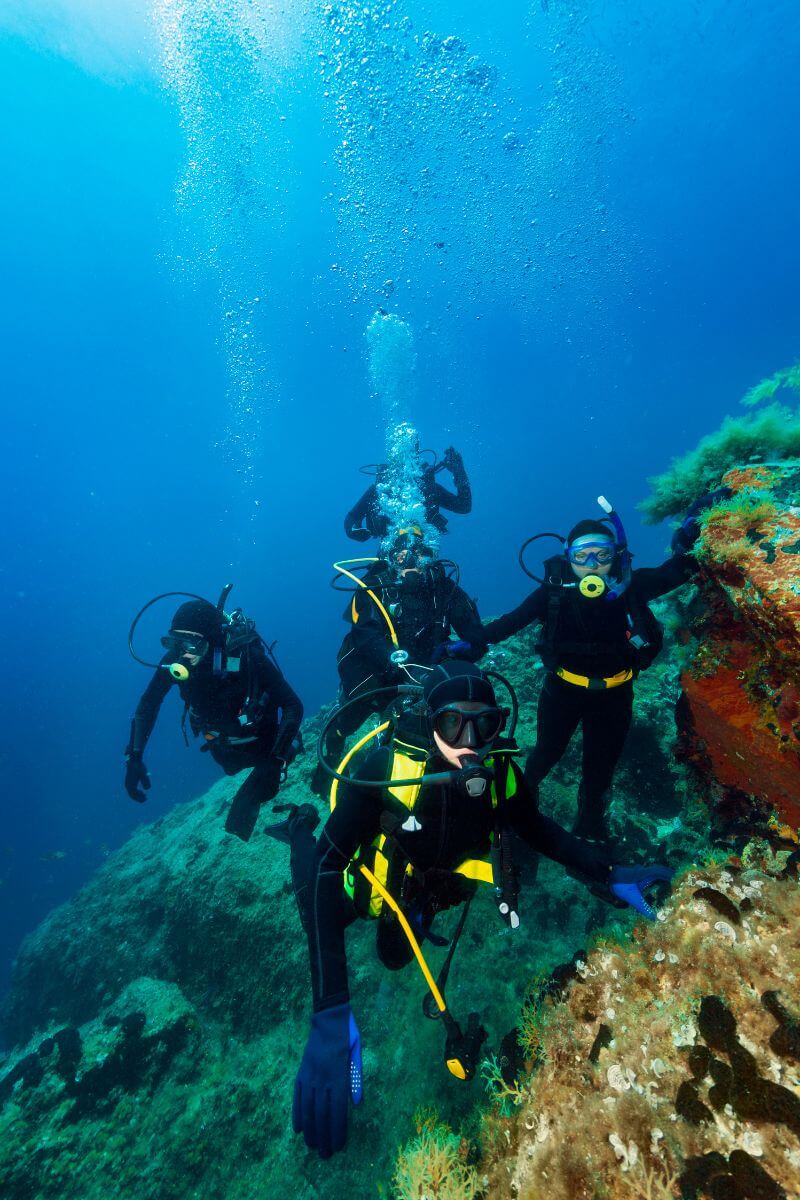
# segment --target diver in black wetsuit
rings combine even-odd
[[[482,642],[482,627],[476,605],[425,545],[420,527],[410,526],[397,532],[387,560],[378,560],[362,578],[343,617],[351,623],[336,658],[341,683],[340,696],[342,702],[356,700],[360,695],[405,679],[402,661],[427,666],[433,665],[453,630],[461,644]],[[328,734],[327,757],[338,762],[343,752],[346,739],[380,706],[373,697],[365,697],[363,704],[351,704]],[[329,784],[324,773],[317,767],[311,787],[320,795],[327,794]]]
[[[316,843],[312,834],[319,817],[311,805],[294,808],[288,820],[265,831],[290,843],[293,885],[309,945],[313,1001],[311,1029],[295,1085],[292,1125],[323,1158],[345,1147],[349,1102],[359,1103],[362,1093],[360,1036],[350,1006],[344,929],[359,916],[377,918],[377,952],[388,969],[402,968],[415,956],[430,989],[425,1012],[440,1017],[446,1033],[445,1064],[456,1078],[472,1079],[486,1035],[475,1012],[462,1030],[446,1004],[444,986],[465,913],[438,979],[434,980],[419,944],[437,939],[430,929],[437,913],[470,901],[480,881],[494,886],[500,914],[512,930],[519,925],[516,869],[512,857],[513,834],[576,873],[613,904],[631,905],[651,919],[656,915],[643,896],[646,888],[672,875],[665,866],[627,867],[612,864],[605,853],[582,842],[540,813],[512,756],[518,751],[512,738],[501,737],[509,710],[499,708],[490,678],[472,663],[455,662],[436,666],[406,711],[399,715],[392,742],[369,753],[354,777],[339,784],[335,807]]]
[[[471,513],[472,501],[471,489],[461,454],[453,447],[448,447],[444,452],[441,464],[424,464],[420,483],[420,489],[425,505],[425,520],[442,533],[447,532],[448,522],[441,514],[440,508],[459,514]],[[381,508],[378,487],[389,468],[382,464],[378,467],[376,483],[372,484],[345,517],[344,526],[346,535],[353,540],[364,542],[372,538],[384,538],[389,528],[388,518]],[[442,469],[450,470],[456,490],[454,494],[438,483],[437,474]]]
[[[161,639],[166,651],[137,706],[126,751],[125,789],[133,800],[144,802],[151,783],[142,757],[165,696],[177,684],[193,734],[204,738],[204,747],[229,776],[248,768],[254,769],[236,793],[226,821],[226,830],[248,841],[255,823],[260,804],[275,797],[288,766],[300,748],[299,730],[303,715],[303,704],[282,675],[253,624],[238,610],[228,616],[221,608],[228,589],[217,606],[197,597],[183,604],[176,611],[169,634]]]
[[[577,836],[607,841],[606,799],[632,720],[633,681],[655,658],[664,642],[661,627],[647,603],[677,588],[694,574],[698,566],[690,551],[699,534],[698,513],[722,495],[722,491],[697,500],[673,539],[673,556],[659,567],[631,570],[626,538],[617,514],[601,499],[610,521],[581,520],[567,536],[563,553],[547,560],[541,585],[514,610],[483,626],[486,643],[499,643],[536,621],[543,627],[537,646],[547,673],[539,699],[536,744],[526,762],[525,779],[533,792],[564,754],[579,724],[583,733],[582,767],[577,816],[572,830]]]

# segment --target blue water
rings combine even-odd
[[[790,3],[587,1],[576,15],[564,4],[401,3],[372,10],[290,4],[291,15],[234,0],[199,0],[160,45],[146,3],[89,4],[0,4],[2,310],[4,698],[0,848],[0,991],[22,935],[77,889],[133,828],[200,792],[216,777],[213,765],[181,743],[178,702],[167,702],[147,754],[155,786],[142,809],[121,788],[129,718],[148,675],[127,656],[127,627],[138,608],[157,591],[186,588],[214,599],[225,581],[268,639],[309,711],[334,696],[342,601],[327,588],[332,560],[359,549],[343,537],[341,519],[366,482],[356,468],[383,455],[382,406],[370,396],[363,332],[378,305],[400,315],[413,329],[418,362],[406,412],[427,445],[460,447],[474,486],[474,514],[454,519],[442,549],[461,563],[463,581],[486,615],[506,610],[527,593],[515,549],[532,531],[569,528],[604,491],[625,516],[640,564],[658,562],[669,535],[642,526],[635,511],[652,476],[719,422],[748,387],[800,354],[797,229],[800,27]],[[183,5],[162,0],[156,11],[179,19]],[[155,649],[156,622],[141,631]]]

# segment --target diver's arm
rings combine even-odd
[[[162,702],[175,681],[167,669],[159,667],[154,673],[139,701],[132,721],[130,739],[125,752],[127,756],[142,757],[148,741],[156,722]]]
[[[452,475],[456,490],[453,494],[436,480],[434,484],[433,493],[434,502],[439,507],[458,514],[469,514],[472,509],[472,496],[470,483],[460,453],[451,447],[445,453],[445,465]]]
[[[459,639],[469,644],[475,654],[467,654],[466,657],[479,658],[486,652],[487,644],[484,627],[481,622],[476,603],[458,586],[453,583],[453,592],[449,610],[450,624]]]
[[[600,883],[607,884],[611,865],[607,858],[589,845],[540,812],[537,801],[532,795],[519,768],[513,763],[512,769],[516,778],[517,789],[513,796],[506,801],[509,820],[513,828],[529,846],[564,866]]]
[[[370,506],[375,488],[371,485],[347,514],[344,521],[344,530],[349,539],[359,541],[366,541],[371,536],[368,528],[363,528],[362,524],[369,514]]]
[[[632,572],[632,583],[638,594],[646,603],[672,591],[690,579],[699,570],[697,561],[692,554],[683,553],[674,555],[657,568],[638,568]]]
[[[492,644],[501,642],[534,622],[543,621],[546,615],[546,596],[544,588],[540,587],[533,592],[514,610],[498,618],[483,625],[483,637],[486,642]]]
[[[272,755],[285,763],[290,756],[291,745],[299,730],[303,717],[303,704],[277,667],[265,657],[264,668],[264,676],[271,703],[281,710],[280,721],[272,749]]]
[[[337,804],[318,839],[308,894],[307,931],[312,982],[314,1012],[350,1001],[344,932],[353,914],[343,891],[343,872],[361,844],[368,845],[380,830],[381,795],[379,791],[345,784],[341,786]],[[387,751],[379,751],[368,756],[362,769],[366,778],[380,778],[387,769]]]

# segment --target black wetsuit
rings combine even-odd
[[[548,672],[539,699],[536,744],[527,761],[524,776],[533,791],[564,754],[579,724],[583,727],[582,769],[575,834],[588,837],[606,838],[605,817],[606,797],[632,721],[633,680],[611,688],[587,688],[564,680],[555,673],[559,666],[574,674],[598,680],[614,676],[627,669],[638,670],[637,653],[629,639],[630,617],[654,599],[682,585],[697,569],[696,559],[685,553],[669,559],[659,567],[634,569],[628,591],[614,600],[584,597],[576,587],[560,588],[545,582],[513,611],[483,626],[485,642],[498,643],[537,621],[545,626],[545,640],[538,645]]]
[[[376,594],[390,614],[400,646],[409,653],[409,662],[431,666],[436,647],[448,639],[452,629],[459,639],[481,646],[484,635],[476,605],[457,583],[449,577],[439,563],[399,576],[386,562],[381,562],[364,577],[364,583]],[[351,630],[345,637],[337,658],[342,701],[354,700],[364,692],[407,680],[400,668],[389,662],[394,648],[386,620],[366,590],[358,588],[343,617],[351,622]],[[340,752],[346,738],[359,727],[371,712],[380,710],[388,700],[386,696],[365,699],[362,704],[354,704],[343,712],[340,721],[329,733],[328,752],[332,758]]]
[[[382,816],[390,813],[401,821],[408,817],[408,809],[387,791],[343,784],[339,792],[337,804],[316,842],[308,828],[299,828],[292,840],[292,866],[294,887],[308,939],[315,1011],[349,1000],[344,930],[357,916],[354,904],[343,888],[343,872],[359,847],[367,847],[382,830]],[[468,796],[448,784],[422,787],[413,811],[420,829],[408,833],[398,826],[394,833],[401,859],[390,869],[386,886],[411,919],[413,914],[391,883],[404,873],[406,859],[416,868],[413,912],[428,914],[419,934],[423,937],[435,912],[462,903],[477,885],[452,872],[466,859],[487,857],[496,820],[488,789],[482,797]],[[607,858],[540,813],[528,791],[518,765],[512,764],[518,790],[504,802],[505,823],[531,847],[600,885],[607,883],[610,865]],[[380,959],[390,970],[405,966],[413,956],[410,945],[394,915],[386,908],[377,922],[377,948]],[[364,779],[390,778],[393,753],[391,747],[382,747],[369,754],[357,774]],[[450,770],[445,761],[435,756],[428,763],[428,773]]]
[[[456,490],[453,494],[439,483],[433,467],[426,467],[423,472],[420,485],[426,508],[426,521],[443,533],[447,531],[448,523],[439,510],[443,509],[459,514],[469,514],[472,507],[472,494],[467,474],[459,454],[453,461],[451,471]],[[353,540],[365,540],[369,537],[382,538],[388,533],[389,522],[381,508],[377,485],[372,484],[345,517],[344,526],[346,535]]]
[[[277,795],[282,768],[292,758],[292,745],[298,733],[303,716],[303,704],[257,640],[242,648],[240,671],[214,676],[209,657],[193,669],[187,681],[176,681],[164,666],[157,669],[140,699],[134,716],[129,751],[142,755],[156,721],[162,702],[172,687],[177,687],[184,703],[192,733],[205,739],[204,747],[229,776],[249,767],[255,768],[235,796],[226,824],[229,831],[248,837],[260,804]],[[167,665],[173,659],[166,655],[163,661]]]

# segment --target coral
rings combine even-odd
[[[485,1083],[486,1089],[495,1105],[503,1115],[510,1115],[514,1108],[523,1103],[527,1094],[526,1090],[514,1079],[508,1081],[496,1056],[490,1056],[482,1061],[480,1068],[480,1073]]]
[[[800,1080],[796,1070],[797,1017],[783,997],[793,994],[800,969],[800,943],[785,931],[799,928],[800,893],[793,879],[739,866],[722,854],[699,871],[691,870],[677,883],[658,923],[636,929],[633,944],[625,948],[606,941],[589,950],[583,969],[558,1006],[559,1021],[546,1021],[542,1033],[542,1063],[528,1082],[528,1099],[508,1118],[485,1116],[484,1159],[489,1195],[514,1195],[523,1200],[546,1194],[549,1200],[571,1200],[578,1195],[657,1200],[680,1196],[782,1197],[800,1193],[800,1156],[797,1151]],[[720,908],[739,912],[738,925],[718,920]],[[572,1046],[570,1055],[551,1051],[552,1039]],[[614,1011],[613,1027],[600,1020],[598,1012]],[[494,1133],[498,1125],[509,1132],[505,1141]],[[603,1050],[595,1051],[601,1029]],[[725,923],[733,938],[718,929]]]
[[[800,595],[795,561],[800,540],[800,509],[794,504],[800,484],[800,461],[731,470],[724,476],[733,496],[704,514],[696,553],[702,567],[701,592],[705,606],[689,616],[685,664],[681,679],[686,700],[681,710],[684,750],[705,777],[728,790],[727,804],[737,792],[776,807],[788,823],[800,824],[800,810],[796,782],[800,766]]]
[[[465,1161],[468,1148],[463,1140],[445,1125],[437,1123],[426,1123],[415,1138],[404,1147],[398,1157],[393,1183],[399,1200],[472,1200],[480,1193],[477,1170]]]

